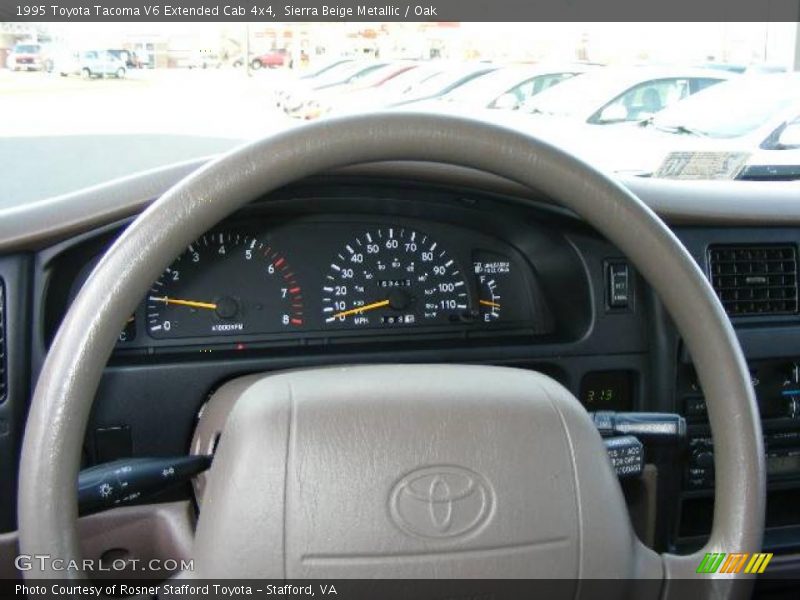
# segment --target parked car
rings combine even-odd
[[[784,66],[768,64],[746,64],[728,63],[708,62],[697,66],[708,69],[717,69],[727,71],[738,74],[757,74],[778,73],[787,72]]]
[[[61,76],[78,75],[86,79],[105,77],[124,78],[127,72],[125,63],[107,50],[85,50],[60,57],[56,62],[55,69]]]
[[[255,70],[263,68],[274,68],[286,66],[290,62],[290,57],[287,49],[282,48],[280,49],[274,49],[259,55],[252,56],[250,59],[250,67]]]
[[[653,67],[629,67],[600,69],[541,93],[524,104],[523,110],[534,115],[593,125],[602,125],[641,121],[654,115],[672,104],[706,88],[736,75],[727,71],[711,69]]]
[[[745,76],[720,84],[676,104],[633,128],[606,134],[602,131],[590,132],[571,143],[566,135],[559,140],[559,144],[590,162],[610,171],[650,176],[660,171],[670,171],[673,177],[692,176],[702,178],[777,179],[800,179],[800,73]]]
[[[14,46],[7,59],[7,67],[12,70],[17,71],[25,70],[29,71],[50,70],[52,67],[52,61],[47,58],[41,44],[33,43],[21,43]]]
[[[313,79],[298,81],[289,94],[284,98],[281,106],[286,114],[290,115],[303,110],[304,105],[315,101],[314,97],[317,92],[336,86],[350,83],[386,65],[388,61],[354,61],[344,65],[340,68],[333,69]]]
[[[318,66],[313,68],[299,76],[293,77],[275,86],[273,94],[273,102],[277,108],[281,108],[287,99],[295,92],[301,89],[308,89],[310,80],[318,79],[323,76],[330,77],[337,71],[343,72],[349,68],[348,66],[355,61],[351,58],[339,58],[325,62]]]
[[[438,101],[453,103],[466,107],[516,110],[536,95],[592,68],[577,64],[560,65],[510,66],[501,68],[469,82],[440,97]]]
[[[330,113],[350,101],[351,97],[365,94],[369,95],[375,90],[392,81],[396,78],[417,68],[416,63],[406,61],[388,64],[376,69],[354,77],[338,85],[326,88],[315,93],[303,106],[300,110],[288,114],[293,117],[305,120],[311,120]]]
[[[392,107],[399,107],[436,99],[477,78],[497,70],[498,66],[487,63],[452,64],[443,63],[440,72],[413,87],[394,102],[387,106]]]
[[[353,62],[356,59],[344,57],[341,57],[323,62],[319,64],[316,64],[311,67],[303,74],[298,77],[298,79],[303,80],[314,78],[319,76],[341,65]]]
[[[108,49],[109,53],[124,63],[127,69],[141,68],[141,64],[135,52],[131,50],[123,49]]]
[[[439,61],[420,62],[413,68],[401,73],[376,87],[354,89],[347,93],[335,98],[329,111],[331,115],[338,115],[360,113],[371,110],[380,109],[396,102],[416,87],[441,73],[445,66]]]

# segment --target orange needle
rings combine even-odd
[[[166,304],[171,304],[185,306],[195,308],[199,308],[213,310],[217,310],[217,305],[218,304],[171,298],[166,296],[162,297],[149,296],[151,301],[162,302]]]
[[[383,307],[388,306],[389,304],[389,299],[377,302],[339,312],[334,314],[331,318],[336,318],[348,316],[353,314],[357,314]]]
[[[481,299],[480,301],[479,299],[479,304],[496,308],[500,308],[500,304],[486,300]]]

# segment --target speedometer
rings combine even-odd
[[[366,232],[347,243],[332,261],[322,289],[323,320],[329,325],[344,324],[359,327],[387,327],[447,323],[471,318],[470,292],[463,273],[457,263],[438,242],[422,232],[408,228],[390,226]]]
[[[254,237],[239,232],[219,231],[206,234],[191,245],[165,272],[155,283],[151,289],[146,302],[148,334],[157,338],[192,337],[243,335],[284,331],[303,325],[303,298],[301,288],[292,269],[282,253]]]

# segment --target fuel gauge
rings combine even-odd
[[[499,320],[502,313],[504,299],[503,298],[504,288],[511,274],[511,261],[506,257],[495,253],[484,251],[476,251],[473,255],[473,271],[477,280],[479,313],[481,321],[488,323]]]
[[[479,292],[479,312],[481,319],[485,322],[490,322],[494,320],[499,319],[502,306],[497,283],[495,279],[482,275],[479,278],[480,289]]]

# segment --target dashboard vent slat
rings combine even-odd
[[[709,247],[708,254],[709,273],[713,287],[729,316],[787,315],[798,313],[798,272],[797,249],[794,245],[717,245]]]
[[[0,404],[6,400],[8,387],[7,366],[6,353],[7,349],[6,340],[6,323],[5,296],[4,283],[0,278]]]

